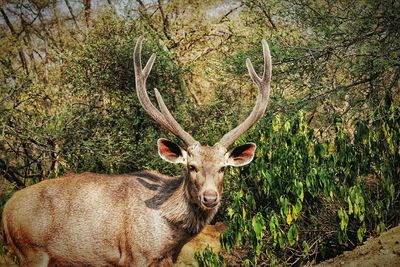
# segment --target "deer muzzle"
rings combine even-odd
[[[201,201],[202,205],[203,205],[207,208],[213,208],[217,206],[219,202],[218,193],[215,191],[208,190],[204,192],[203,193],[201,197]]]

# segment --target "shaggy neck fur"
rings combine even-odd
[[[194,235],[201,231],[212,219],[216,213],[219,206],[209,210],[205,210],[201,208],[195,203],[191,200],[190,195],[190,191],[188,179],[186,172],[180,179],[181,183],[177,187],[172,193],[168,200],[162,205],[161,209],[161,213],[164,218],[171,223],[177,227],[182,228],[191,235]]]

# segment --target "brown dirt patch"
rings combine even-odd
[[[393,267],[400,266],[400,226],[393,228],[377,237],[368,239],[364,244],[351,251],[344,252],[343,254],[319,264],[318,267],[340,267],[344,266],[349,267]]]

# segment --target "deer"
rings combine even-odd
[[[172,266],[176,260],[182,247],[201,231],[214,217],[220,205],[223,191],[223,181],[225,169],[230,166],[239,167],[249,164],[254,158],[256,147],[255,143],[247,143],[229,149],[239,136],[252,127],[265,113],[269,98],[272,69],[271,56],[267,42],[262,39],[264,70],[261,77],[256,73],[249,58],[245,61],[252,81],[258,86],[258,95],[254,108],[245,120],[227,133],[214,146],[202,145],[180,126],[168,109],[158,90],[154,89],[159,109],[153,105],[147,93],[146,82],[156,57],[154,52],[142,69],[141,55],[143,36],[139,36],[134,51],[135,88],[140,104],[153,119],[183,142],[184,147],[164,138],[157,139],[158,153],[164,161],[185,166],[182,176],[171,177],[163,175],[155,171],[149,170],[128,174],[97,174],[93,173],[69,174],[57,178],[44,180],[14,193],[5,205],[2,216],[3,231],[9,248],[17,257],[21,266],[26,267],[59,266]]]

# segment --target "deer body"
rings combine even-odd
[[[136,89],[141,105],[152,118],[186,143],[184,148],[162,137],[158,141],[158,151],[161,158],[171,163],[178,163],[186,166],[182,177],[168,177],[152,171],[148,171],[127,175],[105,175],[89,173],[70,175],[55,179],[43,181],[15,193],[4,207],[2,218],[3,226],[8,245],[24,267],[63,266],[172,266],[182,247],[186,243],[206,226],[217,212],[222,197],[224,169],[229,166],[244,166],[252,161],[256,147],[254,143],[247,143],[229,150],[229,146],[244,132],[250,128],[264,113],[268,102],[271,72],[271,60],[267,44],[263,40],[264,72],[261,78],[256,74],[250,61],[246,62],[251,77],[260,90],[254,109],[244,122],[226,134],[213,146],[202,145],[183,129],[168,110],[159,92],[155,89],[159,110],[152,104],[146,91],[146,81],[155,59],[154,53],[142,70],[141,51],[143,37],[137,40],[134,57],[135,67]]]
[[[32,262],[51,263],[61,266],[157,266],[164,261],[175,260],[181,247],[206,225],[216,212],[216,208],[206,212],[200,210],[186,200],[184,177],[167,177],[154,172],[142,172],[130,175],[105,175],[86,173],[44,181],[15,193],[4,209],[3,222],[8,242],[20,259],[27,258],[30,262],[20,262],[28,267]]]

